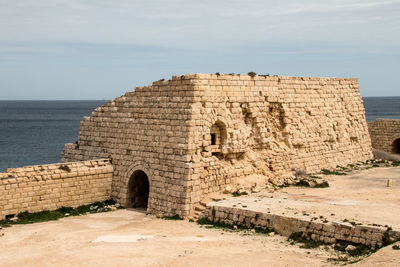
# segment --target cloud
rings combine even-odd
[[[135,1],[122,0],[118,1],[98,0],[38,0],[34,1],[10,0],[0,0],[0,41],[19,41],[100,43],[147,45],[160,45],[170,47],[186,47],[200,48],[216,46],[228,46],[235,43],[242,43],[280,41],[284,42],[304,40],[311,42],[324,40],[338,42],[359,41],[400,43],[398,20],[400,13],[400,1],[360,1],[356,0],[294,1],[265,1],[257,0],[249,1],[171,0],[167,2],[163,0]],[[370,36],[380,37],[377,41]]]
[[[188,72],[255,72],[289,75],[334,76],[358,76],[371,96],[379,84],[385,84],[384,88],[375,94],[398,95],[398,86],[400,46],[400,0],[283,0],[279,1],[265,0],[150,0],[146,1],[130,0],[0,0],[0,93],[2,99],[53,99],[112,98],[119,95],[122,88],[130,88],[134,85],[145,85],[154,80]]]

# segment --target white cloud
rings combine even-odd
[[[117,1],[99,0],[0,0],[0,41],[17,42],[63,42],[106,43],[148,45],[157,45],[171,47],[207,48],[216,46],[220,47],[255,43],[320,42],[344,42],[379,45],[389,43],[393,45],[400,45],[400,32],[398,19],[400,15],[400,0],[386,1],[335,0],[275,1],[254,0],[250,1],[224,0],[217,1],[205,0],[155,0],[141,1],[121,0]]]

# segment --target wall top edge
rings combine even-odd
[[[80,161],[72,162],[58,163],[50,164],[36,165],[32,165],[15,168],[8,168],[5,173],[0,173],[1,174],[7,174],[25,172],[35,172],[39,171],[40,172],[58,169],[62,170],[62,169],[67,167],[72,170],[85,166],[88,167],[98,167],[105,166],[111,164],[109,159],[95,159],[97,160]]]

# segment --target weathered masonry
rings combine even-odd
[[[156,214],[188,216],[195,205],[207,194],[223,190],[228,185],[234,184],[250,175],[263,175],[266,182],[285,183],[294,168],[311,172],[372,158],[370,139],[365,118],[365,113],[357,79],[293,77],[233,75],[188,74],[154,82],[151,86],[140,87],[96,109],[90,117],[85,117],[81,123],[78,141],[74,144],[66,144],[62,156],[63,162],[109,158],[114,168],[111,193],[111,197],[125,206],[147,207],[148,211]]]
[[[0,220],[7,218],[11,218],[21,212],[36,212],[44,210],[54,210],[61,207],[75,207],[92,203],[98,201],[103,201],[110,198],[111,184],[113,173],[113,168],[108,159],[102,160],[98,160],[60,164],[55,164],[32,166],[8,169],[6,173],[0,173]]]
[[[400,154],[400,119],[378,119],[372,122],[368,122],[368,126],[372,144],[373,148],[385,151],[389,153]]]

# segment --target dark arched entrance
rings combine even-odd
[[[392,145],[392,153],[399,154],[400,154],[400,138],[399,138],[395,140],[394,141]]]
[[[147,208],[148,203],[149,191],[149,182],[148,177],[145,172],[141,171],[142,170],[137,170],[132,174],[129,182],[128,195],[128,203],[130,207],[137,208]]]

